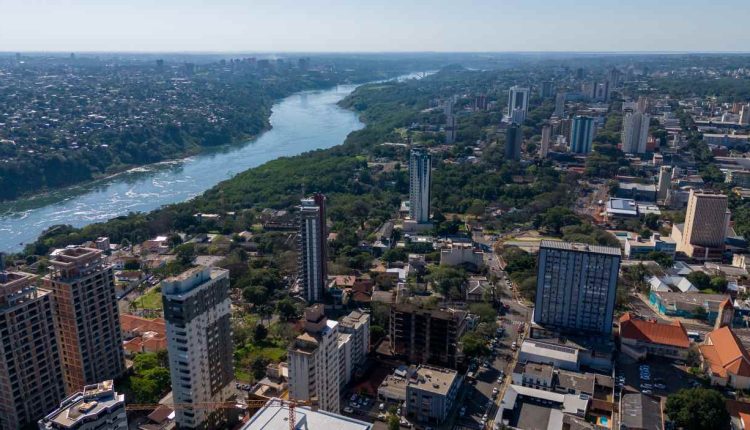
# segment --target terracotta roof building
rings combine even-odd
[[[620,329],[621,351],[637,359],[645,358],[648,354],[682,360],[686,359],[690,343],[686,330],[679,320],[669,324],[660,323],[654,320],[636,318],[629,313],[625,313],[620,319]]]
[[[131,355],[142,352],[154,352],[167,349],[166,329],[165,320],[160,318],[154,319],[148,319],[126,314],[121,314],[120,319],[123,336],[126,340],[122,343],[127,355]]]
[[[700,348],[704,368],[714,385],[729,386],[740,389],[750,389],[750,355],[732,330],[725,326],[713,331],[706,335],[705,342]]]

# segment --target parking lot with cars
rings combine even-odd
[[[688,372],[684,364],[663,358],[653,358],[643,361],[637,361],[621,353],[617,360],[616,375],[616,382],[620,392],[637,392],[657,396],[666,396],[683,388],[689,388],[702,385],[700,380]]]

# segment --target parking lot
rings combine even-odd
[[[656,357],[639,362],[621,353],[617,362],[616,374],[618,381],[623,381],[621,390],[631,392],[639,392],[664,397],[683,388],[689,388],[702,383],[688,372],[686,368],[668,359]]]

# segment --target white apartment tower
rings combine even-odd
[[[426,148],[418,147],[411,150],[409,163],[410,185],[410,201],[409,214],[412,220],[420,224],[424,224],[429,223],[430,215],[430,198],[431,170],[431,156]]]
[[[623,118],[622,145],[623,152],[633,154],[641,154],[646,152],[646,146],[648,138],[650,119],[650,115],[639,112],[627,112]]]
[[[515,85],[509,89],[508,108],[508,116],[514,116],[514,111],[521,112],[522,118],[519,123],[523,121],[528,113],[528,109],[530,89]]]
[[[299,218],[298,246],[299,254],[299,280],[304,297],[309,303],[322,302],[327,278],[326,268],[327,260],[327,250],[326,199],[324,195],[319,193],[310,198],[301,199]]]
[[[370,315],[361,311],[352,311],[350,314],[342,318],[339,325],[340,332],[353,335],[352,356],[352,360],[355,367],[364,364],[367,355],[369,351],[370,337]]]
[[[314,402],[320,409],[338,414],[340,406],[340,379],[341,375],[338,336],[338,323],[327,319],[324,313],[324,305],[316,304],[305,310],[305,331],[295,339],[288,352],[289,372],[289,397],[293,400]]]
[[[161,282],[171,378],[174,402],[179,404],[221,402],[229,401],[232,393],[231,384],[234,378],[233,361],[233,350],[230,321],[229,271],[198,266]],[[175,421],[180,429],[204,429],[208,430],[228,428],[230,419],[225,409],[177,408]]]

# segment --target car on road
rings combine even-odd
[[[645,389],[641,391],[644,394],[648,394],[648,395],[652,394],[652,391],[648,389]]]
[[[379,408],[380,411],[384,411],[385,409],[385,403],[380,403]]]
[[[353,413],[353,409],[350,407],[345,407],[344,410],[345,413],[351,414]]]

